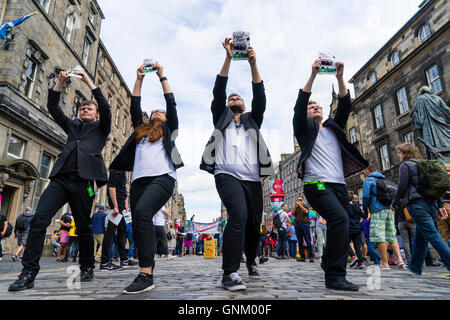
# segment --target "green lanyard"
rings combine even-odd
[[[317,185],[317,189],[321,191],[325,191],[326,190],[325,183],[326,182],[320,181],[308,181],[303,183],[305,184],[303,185]]]

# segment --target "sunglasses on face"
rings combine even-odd
[[[167,113],[163,110],[159,109],[155,110],[154,109],[151,113],[152,116],[154,113],[160,113],[165,114]]]

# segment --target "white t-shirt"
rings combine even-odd
[[[165,216],[163,212],[166,208],[164,205],[153,217],[153,224],[156,226],[165,226]]]
[[[334,183],[345,184],[341,150],[339,143],[334,133],[328,128],[323,128],[319,132],[312,150],[311,155],[305,163],[305,172],[303,182],[313,181],[320,181]]]
[[[132,182],[137,179],[143,177],[150,177],[168,174],[175,179],[177,178],[176,171],[165,149],[161,138],[153,143],[149,142],[147,136],[140,143],[136,145],[135,158],[132,178]]]
[[[257,141],[251,137],[249,135],[242,122],[239,128],[237,128],[235,120],[232,120],[225,131],[223,143],[218,145],[215,151],[216,152],[215,163],[215,175],[222,173],[229,174],[242,181],[259,181],[259,167],[257,153]]]
[[[289,220],[289,216],[288,215],[285,211],[281,210],[278,214],[280,215],[280,219],[282,223],[282,227],[286,229],[287,229],[287,221]]]

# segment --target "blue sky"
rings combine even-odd
[[[267,106],[262,131],[274,161],[279,162],[281,153],[293,153],[293,134],[292,123],[293,109],[299,89],[303,87],[310,73],[311,66],[319,51],[329,52],[345,63],[345,80],[349,80],[382,45],[417,11],[421,0],[368,0],[364,1],[336,0],[245,1],[241,0],[214,1],[208,0],[151,0],[97,0],[106,17],[102,24],[101,37],[131,91],[134,84],[136,70],[145,58],[154,58],[162,64],[176,99],[180,122],[180,131],[177,145],[186,166],[178,170],[179,191],[185,196],[185,205],[189,217],[195,213],[196,221],[209,222],[220,215],[220,201],[215,188],[213,176],[198,169],[203,149],[213,129],[210,107],[214,80],[222,65],[225,55],[221,42],[234,31],[249,31],[256,54],[258,66],[266,88]],[[251,77],[248,61],[234,61],[231,67],[227,92],[239,92],[249,106],[251,101]],[[144,81],[142,97],[143,108],[148,111],[165,106],[161,86],[155,74],[149,74]],[[312,98],[324,106],[326,116],[331,100],[331,86],[337,84],[335,77],[323,76],[317,79],[313,88]],[[348,84],[353,96],[353,86]]]

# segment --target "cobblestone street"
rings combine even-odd
[[[141,300],[145,299],[184,300],[329,300],[410,300],[414,299],[427,300],[448,300],[450,296],[450,282],[442,276],[447,269],[440,267],[426,267],[422,276],[414,276],[405,271],[393,267],[390,271],[382,271],[379,280],[379,289],[377,289],[377,273],[370,272],[371,268],[367,270],[355,270],[347,268],[348,280],[360,285],[359,292],[344,292],[325,289],[323,273],[318,262],[312,263],[293,260],[278,260],[273,258],[259,267],[262,280],[249,280],[245,264],[241,264],[240,274],[247,287],[245,292],[228,292],[218,287],[221,277],[221,257],[214,259],[205,259],[201,256],[191,256],[179,257],[169,260],[160,258],[156,261],[155,274],[155,289],[147,293],[138,295],[123,295],[122,290],[133,281],[138,271],[137,266],[121,271],[99,271],[97,262],[94,281],[87,283],[78,283],[81,288],[77,290],[77,283],[68,286],[68,280],[72,274],[72,270],[78,270],[76,263],[61,264],[52,257],[41,258],[41,271],[37,278],[33,289],[12,293],[7,292],[9,284],[15,280],[21,269],[21,263],[13,262],[9,256],[4,256],[0,264],[0,300],[84,300],[99,299],[103,300],[120,299]]]

